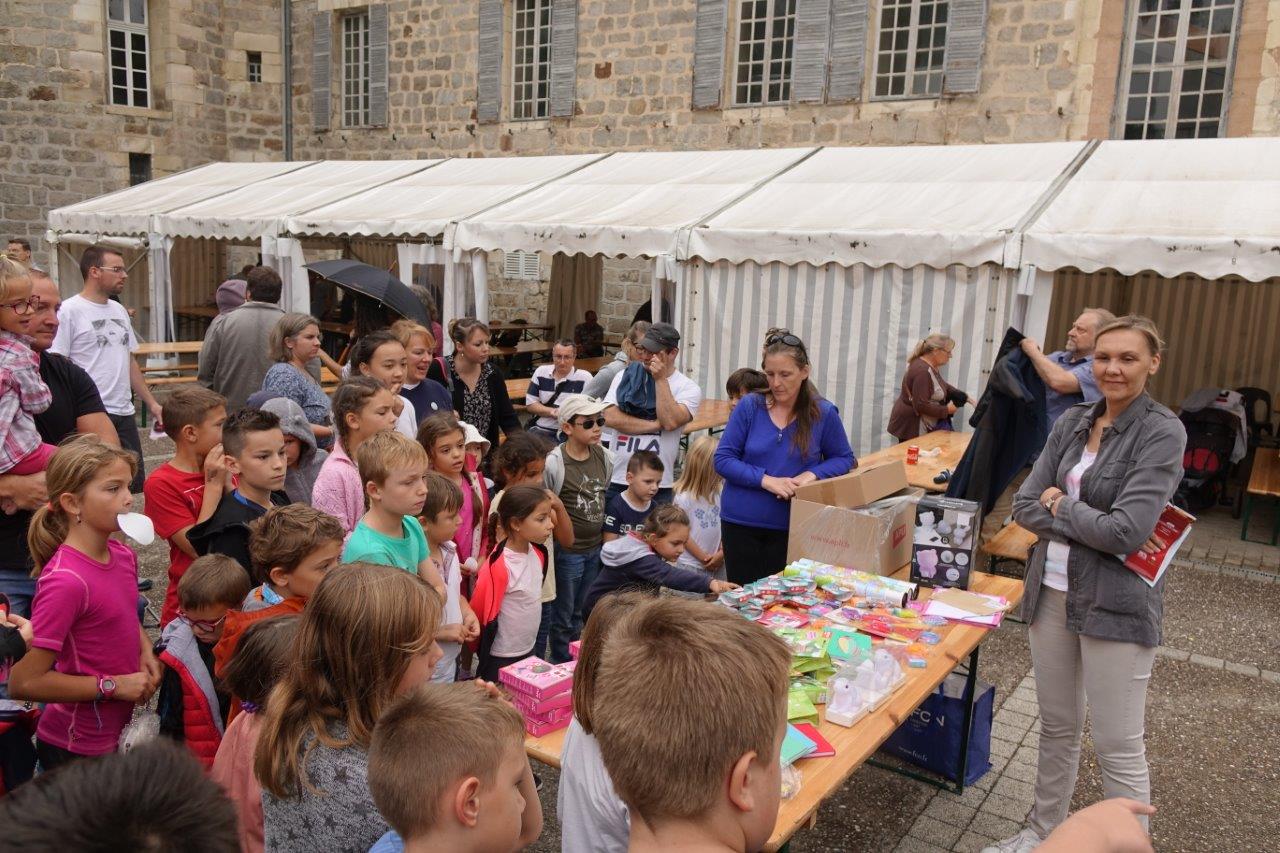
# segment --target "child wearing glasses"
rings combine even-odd
[[[569,643],[580,638],[583,626],[582,605],[586,590],[599,572],[606,491],[612,475],[614,462],[613,453],[601,445],[605,403],[580,393],[562,397],[557,412],[559,429],[566,437],[565,443],[557,446],[546,457],[543,478],[544,485],[560,498],[573,527],[573,544],[559,549],[555,565],[556,597],[553,606],[550,631],[550,661],[560,663],[570,660]]]
[[[0,474],[30,475],[45,471],[56,446],[42,442],[33,417],[48,409],[52,401],[51,391],[40,375],[38,355],[31,349],[28,329],[32,307],[32,281],[26,269],[8,258],[0,257]],[[7,515],[16,512],[17,506],[11,498],[0,499],[0,507]]]
[[[159,658],[165,667],[157,703],[161,732],[186,744],[206,769],[211,768],[226,726],[229,698],[214,677],[214,647],[222,635],[228,612],[240,605],[250,591],[250,581],[237,561],[227,555],[209,554],[196,559],[178,582],[179,616],[165,627],[159,645]]]

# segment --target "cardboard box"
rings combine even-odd
[[[799,489],[791,503],[788,561],[804,558],[881,575],[892,574],[911,561],[910,529],[916,517],[912,500],[901,500],[895,507],[875,515],[857,510],[886,497],[913,498],[923,494],[922,490],[909,488],[904,462],[896,460],[857,469],[847,475],[817,482]]]
[[[982,523],[982,505],[974,501],[937,495],[927,495],[918,502],[912,535],[912,558],[911,581],[930,587],[968,588]]]

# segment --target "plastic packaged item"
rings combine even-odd
[[[118,752],[126,753],[157,738],[160,732],[160,719],[157,713],[149,708],[141,712],[123,729],[118,742]]]
[[[802,786],[803,774],[792,765],[786,765],[782,767],[781,780],[781,795],[782,799],[787,800],[792,799],[800,790]]]
[[[559,694],[571,689],[576,660],[563,664],[551,664],[535,656],[527,658],[499,670],[499,681],[511,691],[524,694],[535,699],[540,699]]]

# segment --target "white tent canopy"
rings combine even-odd
[[[883,266],[924,264],[940,269],[955,264],[970,266],[1005,262],[1005,241],[1034,207],[1048,196],[1086,149],[1085,141],[1042,144],[825,148],[692,230],[686,255],[710,261],[798,263]]]
[[[1280,138],[1239,138],[1154,141],[1108,141],[1101,144],[1025,234],[1021,262],[1050,270],[1070,266],[1089,272],[1110,267],[1128,276],[1149,269],[1167,277],[1191,272],[1209,280],[1234,275],[1257,282],[1280,274]]]
[[[287,219],[282,228],[287,233],[297,235],[405,236],[441,236],[450,223],[465,219],[609,155],[594,154],[499,158],[454,158],[383,185]]]
[[[811,154],[815,149],[616,153],[516,199],[458,223],[449,244],[465,250],[513,249],[635,257],[677,256],[679,234]]]
[[[276,235],[284,219],[345,198],[439,164],[441,160],[406,160],[402,161],[322,161],[266,179],[247,182],[235,189],[155,216],[155,231],[166,236],[239,240],[256,240],[265,235]]]
[[[267,179],[304,169],[312,165],[312,161],[292,162],[242,162],[212,163],[51,211],[48,220],[50,230],[56,233],[76,232],[105,235],[144,235],[155,231],[152,220],[154,216],[197,202],[203,202]]]

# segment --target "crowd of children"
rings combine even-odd
[[[577,393],[557,396],[558,444],[536,434],[515,434],[495,450],[450,412],[435,412],[407,430],[396,388],[405,378],[406,345],[390,334],[369,336],[332,402],[337,441],[321,462],[305,418],[288,407],[227,412],[224,399],[200,387],[179,389],[164,404],[163,423],[176,452],[146,480],[146,510],[171,557],[161,636],[155,645],[138,623],[136,556],[116,535],[131,504],[136,457],[89,435],[70,439],[51,455],[47,471],[49,502],[35,513],[28,537],[39,580],[32,617],[13,644],[29,646],[11,669],[9,694],[44,704],[35,749],[44,770],[67,766],[67,787],[106,775],[76,768],[81,759],[115,752],[137,708],[155,698],[160,732],[181,743],[227,794],[201,843],[152,849],[332,850],[516,850],[538,839],[543,821],[518,714],[495,687],[500,669],[534,655],[562,663],[581,639],[558,803],[565,851],[656,850],[674,845],[755,851],[769,838],[777,815],[790,654],[767,629],[702,600],[653,594],[664,588],[696,595],[728,591],[719,528],[721,483],[712,464],[717,440],[702,437],[689,449],[670,504],[658,499],[666,468],[657,454],[639,449],[626,462],[626,488],[608,498],[616,459],[600,444],[606,403]],[[0,805],[6,811],[64,794],[51,779]],[[161,745],[149,745],[123,758],[166,766],[177,759]],[[144,795],[132,804],[141,826],[165,819]],[[205,780],[174,770],[171,778],[203,797]],[[760,378],[740,370],[729,391],[748,394]],[[37,831],[20,816],[18,833]]]

